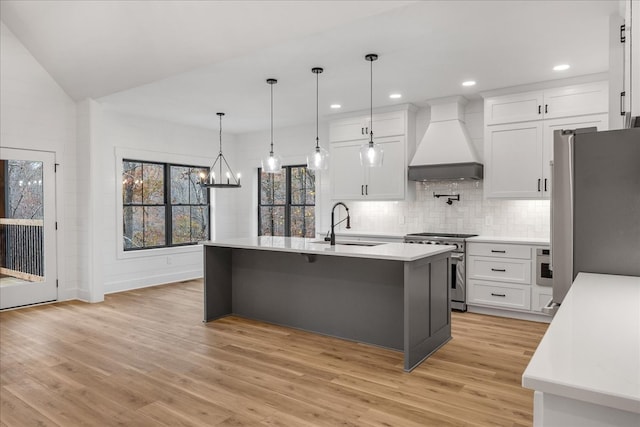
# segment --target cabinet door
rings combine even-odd
[[[542,91],[536,91],[496,97],[486,99],[484,107],[485,109],[485,125],[503,124],[542,119],[543,115],[542,113],[543,95]]]
[[[485,156],[485,186],[486,196],[492,198],[539,198],[542,194],[542,169],[543,125],[541,121],[517,124],[501,125],[486,127],[485,138],[486,149]]]
[[[346,142],[344,143],[332,143],[330,147],[331,164],[330,168],[331,180],[331,195],[332,199],[343,199],[347,200],[360,199],[365,199],[364,190],[365,180],[363,167],[360,165],[359,152],[360,146],[362,142]]]
[[[591,114],[606,113],[608,110],[608,83],[606,81],[593,83],[570,86],[546,90],[544,92],[544,118],[547,119]]]
[[[371,119],[368,115],[338,120],[330,122],[330,142],[336,142],[362,140],[368,140],[371,129]],[[373,123],[374,139],[391,136],[399,136],[405,134],[405,117],[406,113],[402,111],[374,114],[373,119]]]
[[[330,122],[330,141],[335,142],[359,140],[366,140],[368,133],[369,119],[364,117],[347,118]]]
[[[543,195],[546,199],[550,197],[551,181],[551,172],[550,163],[553,159],[553,145],[554,133],[556,130],[585,128],[594,127],[599,131],[608,129],[608,114],[597,114],[578,117],[573,117],[549,120],[544,120],[543,164]]]
[[[407,179],[407,170],[405,164],[405,148],[404,137],[377,138],[375,144],[380,144],[384,151],[383,165],[379,168],[366,168],[367,180],[365,190],[366,200],[374,200],[403,199],[405,194],[405,187]]]
[[[374,138],[379,138],[393,136],[400,136],[405,134],[405,111],[397,111],[397,112],[374,114],[373,119],[373,124]],[[367,126],[369,126],[369,122],[367,122]]]

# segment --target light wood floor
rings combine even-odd
[[[532,424],[532,392],[520,387],[521,375],[548,325],[467,313],[453,313],[453,339],[410,374],[403,372],[401,353],[234,317],[202,324],[202,282],[192,281],[106,296],[104,304],[67,302],[0,313],[0,426],[58,425],[62,426],[157,425],[180,426],[401,426],[489,425],[524,426]]]

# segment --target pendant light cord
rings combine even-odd
[[[219,128],[219,150],[221,155],[222,153],[222,115],[219,115],[219,123],[220,121]]]
[[[273,156],[273,83],[270,84],[271,90],[271,148],[270,155]]]
[[[316,150],[320,149],[319,148],[319,95],[319,74],[320,73],[316,72]]]
[[[370,125],[369,123],[370,129],[370,143],[373,144],[373,130],[372,125],[373,121],[372,116],[372,107],[373,85],[373,59],[371,59],[370,62]]]

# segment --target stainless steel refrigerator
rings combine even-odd
[[[640,128],[635,128],[598,132],[593,128],[574,130],[559,130],[554,133],[551,197],[551,267],[553,275],[553,298],[542,311],[553,313],[562,302],[578,272],[640,276]]]

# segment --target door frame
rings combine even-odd
[[[2,147],[2,160],[22,160],[41,161],[43,165],[43,225],[44,275],[44,282],[29,282],[0,287],[0,309],[7,309],[47,302],[58,301],[58,290],[57,239],[57,210],[56,153],[51,151],[37,150],[18,148]]]

